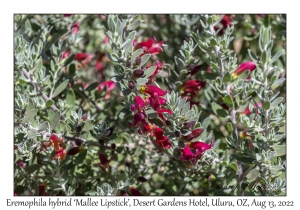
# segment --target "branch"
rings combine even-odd
[[[78,89],[77,91],[82,94],[85,98],[93,104],[98,111],[103,111],[103,109],[98,105],[96,101],[90,100],[88,96],[87,97],[86,93],[83,93],[85,92]]]
[[[46,101],[50,100],[48,96],[43,92],[41,90],[40,86],[39,86],[35,83],[38,83],[31,78],[33,77],[31,77],[29,72],[28,72],[23,68],[22,67],[22,71],[25,76],[29,79],[31,84],[36,87],[36,88],[40,93],[43,99]],[[55,111],[58,111],[59,110],[54,104],[52,106],[51,104],[51,108]]]

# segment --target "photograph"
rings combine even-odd
[[[287,196],[286,101],[286,29],[287,15],[278,13],[258,14],[254,13],[212,14],[182,13],[140,14],[128,13],[90,14],[80,13],[60,14],[13,13],[13,20],[13,155],[13,173],[13,182],[10,186],[14,196],[55,196],[87,196],[86,199],[74,199],[72,205],[92,206],[94,201],[87,197],[100,196],[210,196],[216,197],[208,203],[213,206],[243,206],[243,199],[236,202],[221,200],[215,196]],[[133,206],[185,206],[198,205],[199,199],[184,201],[170,200],[132,200]],[[108,201],[101,199],[99,206],[113,205]],[[119,198],[116,202],[126,206],[125,199]],[[71,198],[61,200],[67,206]]]

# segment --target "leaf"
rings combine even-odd
[[[213,112],[218,116],[225,118],[229,116],[229,115],[228,111],[223,109],[221,106],[214,102],[213,101],[212,106]]]
[[[31,129],[29,129],[28,133],[27,131],[27,136],[29,139],[34,138],[36,138],[37,134],[37,130],[33,128]]]
[[[57,87],[53,93],[52,98],[53,98],[60,94],[67,86],[69,82],[69,80],[67,79],[65,80]]]
[[[49,133],[49,129],[50,127],[49,122],[45,121],[38,127],[38,131],[48,131]]]
[[[279,86],[285,81],[285,78],[279,78],[281,79],[277,79],[276,82],[275,80],[271,86],[271,89],[274,90]]]
[[[87,150],[85,149],[83,150],[81,150],[83,151],[79,153],[76,157],[74,161],[74,165],[77,165],[83,162],[86,157],[87,153]]]
[[[110,60],[114,62],[117,62],[118,60],[118,58],[117,58],[111,54],[107,52],[105,52],[106,55],[109,59]]]
[[[278,106],[279,104],[283,99],[283,97],[279,97],[277,98],[271,103],[270,108],[271,109],[272,109]]]
[[[204,120],[202,123],[201,127],[205,130],[206,130],[210,123],[211,119],[212,118],[208,117],[205,119]]]
[[[50,133],[54,128],[55,130],[55,128],[59,122],[60,116],[60,111],[59,111],[55,113],[51,121],[50,122]]]
[[[156,68],[156,66],[151,66],[151,67],[144,70],[144,73],[143,77],[148,78],[155,72]]]
[[[250,104],[248,102],[242,105],[240,105],[240,107],[235,111],[238,112],[243,112],[247,109],[245,108],[248,108],[248,104]]]
[[[232,154],[231,157],[242,163],[247,164],[251,164],[255,163],[256,160],[250,157],[241,157],[236,154]]]
[[[63,66],[66,66],[71,63],[74,59],[75,58],[75,54],[71,54],[69,57],[68,56],[64,62]],[[73,68],[73,67],[72,66],[72,68]]]
[[[274,145],[273,148],[275,152],[274,157],[282,156],[286,154],[286,145]]]
[[[131,23],[127,26],[127,30],[134,30],[140,25],[141,21],[142,20],[138,20],[134,21],[133,23]]]
[[[227,128],[229,132],[232,132],[233,131],[233,127],[231,122],[228,122],[227,124]]]
[[[248,53],[250,57],[253,61],[257,62],[258,60],[257,56],[251,51],[253,50],[248,49]]]
[[[92,120],[87,120],[84,125],[82,129],[82,131],[88,131],[92,129],[93,129],[93,125]]]
[[[135,180],[134,178],[130,178],[126,180],[124,184],[124,187],[129,186],[133,184],[134,184]]]
[[[123,119],[131,115],[132,113],[132,111],[131,110],[127,108],[123,108],[117,115],[120,119]]]
[[[36,171],[40,169],[40,165],[38,164],[33,164],[27,167],[25,168],[27,169],[25,169],[28,174],[31,174]]]
[[[190,109],[191,106],[189,101],[185,104],[184,105],[180,113],[182,115],[186,114]]]
[[[262,107],[264,108],[262,109],[269,110],[270,108],[270,103],[271,102],[267,101],[265,102],[264,102]]]
[[[34,104],[30,98],[28,105],[26,107],[25,113],[26,113],[35,108],[34,105]]]
[[[32,121],[36,115],[38,111],[37,109],[33,109],[29,111],[25,114],[25,116],[22,121],[22,123],[26,123]]]
[[[68,72],[69,76],[73,76],[75,74],[76,68],[74,63],[72,64],[68,67]]]
[[[260,175],[259,170],[256,169],[252,169],[246,176],[247,178],[252,180],[255,179]]]
[[[148,79],[146,78],[138,78],[136,81],[138,85],[143,85],[147,83]]]
[[[143,49],[138,49],[132,53],[131,62],[134,62],[137,57],[141,54],[143,53]]]
[[[272,58],[270,62],[270,64],[271,64],[278,60],[279,58],[280,57],[281,57],[284,52],[284,50],[281,50],[277,52]]]
[[[179,158],[180,160],[181,154],[181,150],[180,152],[179,148],[175,148],[173,151],[173,157],[178,160]]]
[[[223,78],[223,82],[226,83],[231,81],[232,79],[231,75],[228,71],[224,76]]]
[[[122,90],[123,96],[126,96],[128,95],[133,91],[129,88],[125,88],[127,89]]]
[[[203,77],[208,80],[215,80],[219,75],[214,73],[202,72]]]
[[[234,106],[233,105],[233,102],[231,97],[228,95],[223,98],[224,103],[230,107]]]
[[[98,87],[99,83],[100,82],[94,82],[88,86],[85,90],[87,91],[91,91]]]
[[[54,103],[54,101],[50,99],[50,101],[49,99],[46,103],[46,107],[48,108],[51,107]]]
[[[142,66],[146,63],[148,63],[146,62],[150,59],[151,55],[152,54],[146,54],[141,57],[141,62],[140,66]]]
[[[74,106],[75,104],[75,95],[73,89],[69,89],[67,93],[66,100],[67,104],[71,105],[69,106]]]
[[[185,143],[181,140],[179,140],[178,143],[178,147],[183,148],[185,147]]]

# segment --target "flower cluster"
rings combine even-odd
[[[182,86],[180,90],[182,94],[180,95],[183,97],[187,97],[187,101],[190,101],[191,106],[195,104],[198,105],[199,105],[199,102],[195,102],[194,99],[195,97],[199,95],[200,91],[200,90],[204,88],[206,84],[207,83],[203,81],[193,80],[187,80]]]
[[[43,145],[47,147],[53,146],[55,153],[55,157],[53,157],[60,160],[64,160],[66,157],[66,153],[67,155],[66,149],[65,151],[66,146],[63,142],[62,136],[58,138],[58,136],[54,134],[51,134],[50,139],[51,140]]]

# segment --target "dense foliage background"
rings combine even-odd
[[[84,15],[76,14],[36,15],[31,14],[14,16],[14,81],[14,189],[15,195],[208,195],[285,195],[285,160],[285,138],[286,58],[285,15],[244,15],[240,14],[224,15]]]

